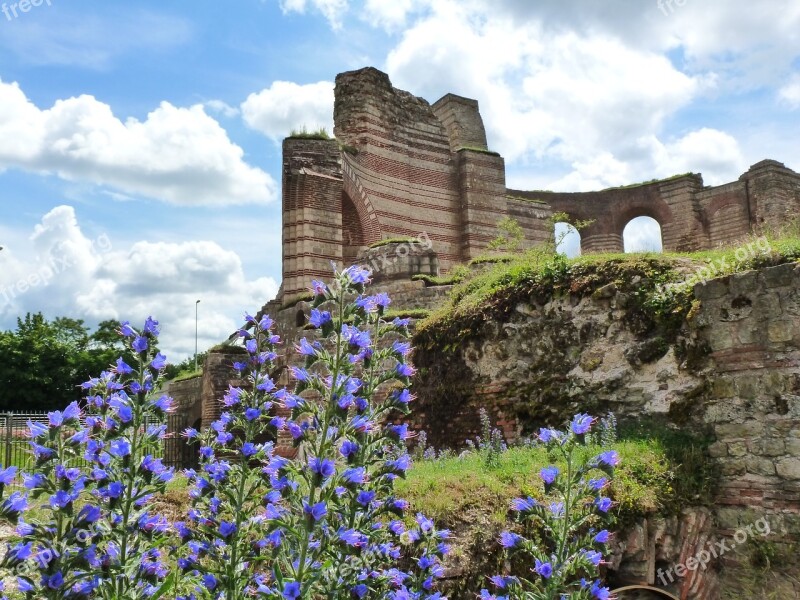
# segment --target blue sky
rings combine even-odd
[[[200,299],[200,347],[214,344],[235,328],[244,310],[256,310],[276,292],[280,279],[280,139],[293,128],[331,126],[333,79],[338,72],[372,65],[388,72],[394,84],[432,101],[449,91],[479,99],[491,147],[507,157],[509,187],[588,191],[689,171],[702,172],[708,185],[733,180],[756,161],[770,157],[800,171],[800,6],[788,0],[750,2],[586,0],[282,0],[137,2],[42,0],[25,12],[11,1],[0,14],[0,246],[0,328],[10,328],[26,311],[83,318],[91,325],[104,318],[140,320],[151,313],[164,323],[164,345],[176,361],[194,351],[194,300]],[[629,244],[656,245],[657,231],[642,224],[630,231]]]

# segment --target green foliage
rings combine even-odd
[[[62,317],[49,321],[40,313],[28,313],[25,317],[17,320],[17,328],[13,331],[0,332],[0,401],[0,410],[50,410],[62,408],[79,396],[79,385],[89,379],[91,375],[107,369],[120,355],[122,349],[118,341],[119,335],[115,333],[118,323],[111,321],[101,322],[95,332],[91,334],[82,320]]]
[[[674,477],[672,483],[672,494],[665,500],[665,508],[676,513],[686,506],[712,505],[718,484],[719,473],[708,453],[708,448],[714,439],[709,435],[699,435],[666,426],[655,419],[642,418],[634,422],[627,422],[619,427],[619,439],[633,443],[648,444],[663,454],[672,466]]]
[[[496,250],[508,253],[512,253],[516,252],[521,248],[524,241],[524,232],[518,221],[510,217],[506,216],[498,221],[497,226],[499,232],[498,236],[487,245],[488,250]]]
[[[430,310],[420,308],[416,309],[410,308],[412,309],[390,309],[386,311],[386,319],[392,319],[397,318],[424,319],[430,315]]]
[[[292,139],[330,140],[333,139],[327,131],[326,127],[321,127],[314,131],[308,131],[305,125],[300,130],[293,129],[288,137]]]
[[[425,282],[429,285],[434,286],[453,285],[469,278],[471,274],[469,267],[465,265],[454,265],[446,275],[439,276],[424,274],[416,274],[412,276],[412,280],[420,280]]]
[[[552,464],[562,469],[564,462],[552,462],[545,447],[513,447],[499,454],[490,469],[486,467],[484,455],[472,452],[456,457],[416,462],[405,480],[397,482],[397,492],[409,499],[416,510],[420,510],[444,526],[452,526],[459,515],[477,507],[496,524],[505,524],[508,515],[507,510],[512,498],[530,495],[538,500],[544,500],[544,493],[537,476],[541,469]],[[673,483],[679,465],[669,458],[662,444],[639,440],[621,440],[611,447],[620,453],[621,465],[616,469],[610,495],[617,504],[615,515],[626,523],[642,516],[669,513],[673,505],[682,501],[677,496]],[[601,450],[601,446],[588,446],[581,449],[582,457],[594,456]]]
[[[418,240],[412,237],[393,237],[380,240],[369,245],[370,249],[378,248],[387,245],[395,243],[406,243],[404,244],[416,243]]]
[[[305,292],[290,297],[284,300],[281,309],[285,309],[290,308],[295,306],[301,302],[308,302],[313,299],[313,295],[309,292]]]
[[[470,260],[469,265],[471,266],[476,265],[492,264],[502,262],[509,262],[514,259],[514,255],[510,254],[505,254],[500,253],[492,255],[482,255],[474,258]]]
[[[163,372],[163,379],[166,381],[180,381],[192,378],[202,374],[203,370],[203,365],[208,354],[208,351],[204,351],[197,354],[197,369],[195,369],[195,357],[193,355],[176,364],[167,364]]]
[[[478,147],[472,146],[463,146],[458,149],[459,152],[464,151],[474,152],[488,155],[497,157],[501,156],[499,152],[489,150],[485,148]]]

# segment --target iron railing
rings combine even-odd
[[[31,449],[28,421],[48,424],[48,416],[46,412],[0,412],[0,463],[3,467],[17,466],[20,472],[30,472],[34,466],[34,460]],[[180,434],[189,426],[186,415],[170,414],[167,418],[167,436],[156,453],[158,457],[163,459],[165,465],[179,469],[194,467],[197,463],[197,449]],[[14,486],[20,485],[20,482],[15,482]]]

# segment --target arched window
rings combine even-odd
[[[576,257],[581,255],[581,237],[579,232],[571,225],[565,222],[557,222],[555,225],[555,231],[556,251],[570,258]]]
[[[628,222],[623,231],[624,250],[626,253],[649,252],[661,253],[663,249],[661,230],[659,223],[653,218],[646,216],[641,216],[633,219]]]

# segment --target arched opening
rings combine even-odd
[[[346,265],[350,264],[354,262],[360,249],[366,245],[364,233],[360,217],[354,204],[350,197],[345,192],[342,196],[342,212],[343,258]]]
[[[659,253],[663,252],[663,246],[661,228],[660,224],[654,218],[647,216],[640,216],[630,220],[626,225],[623,231],[624,253],[635,253],[652,252]]]
[[[556,252],[564,255],[569,258],[573,258],[581,255],[581,236],[577,229],[568,223],[564,222],[556,222],[554,232],[556,244]]]
[[[301,327],[305,326],[306,322],[306,316],[304,311],[302,310],[298,310],[296,314],[295,321],[296,328],[297,327]]]

